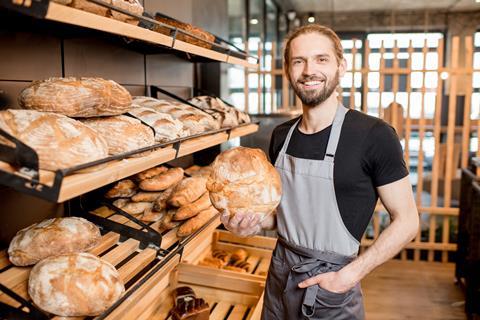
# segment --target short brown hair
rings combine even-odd
[[[290,51],[291,43],[294,39],[303,34],[314,33],[318,33],[327,37],[331,40],[333,45],[336,59],[338,64],[344,59],[343,52],[343,48],[341,44],[341,41],[337,34],[331,29],[325,26],[317,24],[309,24],[298,28],[294,30],[286,36],[284,44],[284,53],[283,51],[284,59],[284,68],[287,75],[289,71]]]

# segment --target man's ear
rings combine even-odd
[[[343,77],[347,69],[347,63],[345,58],[344,58],[340,61],[338,69],[339,71],[339,76],[342,77]]]

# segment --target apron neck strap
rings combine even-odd
[[[342,105],[343,104],[339,104],[332,124],[332,128],[330,134],[325,155],[324,160],[328,162],[333,162],[340,136],[341,131],[345,116],[348,111],[349,110]]]
[[[324,160],[329,162],[333,162],[334,157],[339,140],[340,135],[342,126],[345,116],[348,111],[341,103],[337,107],[336,113],[332,125],[332,127],[328,142],[326,153]],[[301,121],[302,117],[300,117],[291,127],[287,135],[284,143],[279,154],[286,153],[286,151],[292,135],[295,129]]]

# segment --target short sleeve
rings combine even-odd
[[[365,152],[364,157],[365,165],[371,177],[375,187],[379,187],[396,181],[408,176],[409,173],[404,159],[403,152],[400,142],[394,128],[393,128],[383,121],[379,121],[369,132],[366,141]]]

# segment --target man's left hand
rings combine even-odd
[[[347,274],[346,274],[339,271],[335,272],[329,272],[321,274],[303,281],[297,285],[301,288],[309,287],[314,285],[318,285],[322,288],[328,291],[336,293],[343,293],[348,291],[354,287],[356,283],[354,279]]]

